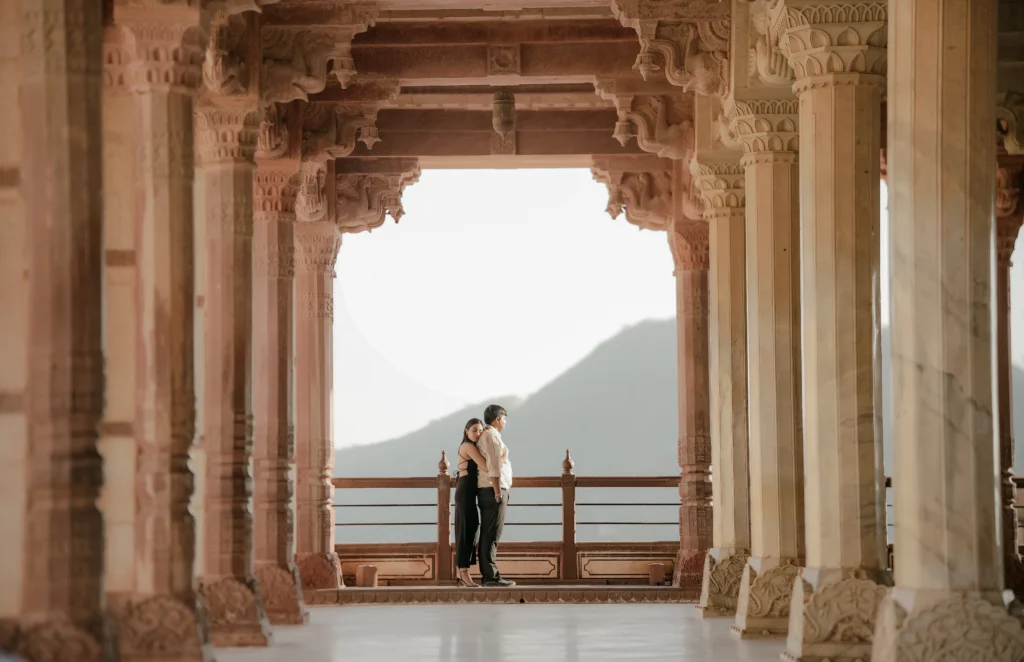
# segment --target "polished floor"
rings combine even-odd
[[[729,634],[730,620],[700,620],[692,604],[588,605],[504,604],[500,605],[435,605],[312,607],[310,625],[304,627],[276,628],[272,648],[256,650],[217,650],[217,662],[617,662],[621,661],[728,662],[777,662],[785,641],[738,641]]]

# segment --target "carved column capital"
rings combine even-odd
[[[641,49],[633,66],[646,81],[655,72],[664,71],[667,80],[673,85],[708,96],[723,96],[728,88],[728,61],[730,26],[729,4],[704,0],[688,3],[673,2],[664,0],[616,0],[612,2],[612,11],[624,27],[632,28],[638,33]]]
[[[729,99],[726,105],[725,114],[732,131],[742,146],[744,154],[742,162],[744,166],[754,163],[773,161],[795,162],[799,146],[799,105],[795,98],[772,98],[741,99]]]
[[[740,153],[733,151],[708,154],[698,154],[689,165],[696,185],[696,189],[704,203],[704,218],[709,221],[719,218],[726,218],[732,215],[745,213],[745,171],[740,161]]]
[[[341,233],[355,233],[372,230],[382,225],[389,214],[398,223],[404,214],[402,195],[406,187],[418,181],[420,174],[420,166],[416,163],[407,169],[400,172],[349,173],[343,172],[336,174],[334,185],[336,200],[335,208],[336,224]]]
[[[223,103],[216,105],[206,105],[195,108],[195,128],[196,160],[198,166],[219,163],[253,163],[259,134],[259,115],[255,107],[247,103]]]
[[[885,86],[887,48],[887,0],[849,0],[839,3],[816,0],[783,0],[769,10],[769,38],[778,41],[781,52],[787,56],[797,79],[794,89],[798,94],[804,89],[825,85],[838,85],[843,84]]]
[[[672,209],[672,185],[671,170],[637,171],[603,169],[596,165],[591,168],[594,179],[606,185],[609,193],[609,200],[606,209],[610,216],[615,219],[624,214],[627,221],[641,229],[656,230],[665,230],[670,226]]]
[[[1024,211],[1020,204],[1020,188],[1022,164],[1018,163],[999,165],[997,172],[996,214],[997,218],[996,227],[997,233],[996,240],[998,264],[1009,268],[1017,237],[1024,215]]]
[[[675,223],[668,233],[669,242],[676,270],[691,270],[708,271],[710,264],[709,241],[709,227],[706,221],[687,221],[682,223]]]
[[[123,47],[131,59],[126,74],[133,92],[142,93],[154,91],[173,92],[195,95],[202,80],[202,70],[205,53],[202,47],[203,35],[200,25],[198,9],[175,6],[160,7],[156,6],[123,7],[117,8],[117,25],[122,31]]]
[[[297,261],[296,270],[303,273],[328,275],[333,278],[335,274],[334,270],[341,244],[341,236],[336,227],[332,224],[317,222],[315,223],[298,223],[295,228],[295,245]],[[332,309],[329,316],[333,317]]]
[[[326,85],[328,64],[332,64],[331,71],[344,89],[356,73],[351,53],[351,43],[354,36],[365,31],[375,23],[378,12],[376,6],[367,4],[340,5],[336,10],[343,16],[337,16],[330,27],[283,25],[274,25],[277,13],[295,9],[292,2],[288,7],[264,12],[268,22],[260,29],[263,48],[262,87],[265,100],[285,102],[297,99],[307,100],[308,95],[322,91]]]

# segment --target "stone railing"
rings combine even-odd
[[[680,546],[678,540],[655,542],[577,541],[577,526],[672,526],[678,532],[678,519],[662,517],[660,521],[623,519],[577,519],[579,507],[600,508],[600,513],[619,512],[624,508],[678,507],[678,502],[627,501],[599,499],[595,502],[576,500],[577,488],[678,488],[680,476],[576,476],[567,450],[561,476],[515,477],[506,527],[560,526],[561,540],[501,543],[498,558],[502,574],[522,584],[575,584],[582,585],[671,583],[675,560]],[[436,542],[405,542],[337,543],[335,547],[347,586],[353,586],[358,565],[375,565],[379,584],[395,586],[440,585],[454,583],[455,545],[453,539],[454,509],[453,500],[457,478],[449,474],[449,462],[443,453],[437,477],[334,478],[332,482],[339,494],[335,501],[336,527],[436,527]],[[395,491],[436,490],[436,503],[412,503],[403,501],[348,503],[346,491],[371,489]],[[376,511],[398,509],[407,513],[422,508],[437,509],[433,520],[385,521],[380,517],[354,519],[348,515],[355,510]],[[538,503],[522,497],[523,491],[537,489],[560,490],[560,503]],[[538,517],[521,516],[525,512],[536,512],[537,508],[561,509],[559,521],[536,521]],[[509,538],[510,528],[506,528],[505,539]]]

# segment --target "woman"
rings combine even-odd
[[[455,499],[455,519],[457,582],[458,586],[474,587],[478,586],[470,576],[469,568],[476,563],[476,551],[480,520],[476,497],[477,489],[478,471],[487,472],[486,462],[476,445],[484,428],[483,422],[476,417],[468,421],[464,429],[464,435],[458,451],[458,478]]]

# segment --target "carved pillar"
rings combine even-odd
[[[10,651],[29,661],[64,659],[95,661],[115,656],[113,642],[108,641],[103,588],[104,556],[103,522],[96,503],[104,476],[96,442],[103,407],[104,371],[102,348],[102,159],[101,144],[102,8],[96,3],[87,6],[61,0],[23,0],[19,15],[7,16],[20,31],[20,122],[12,132],[21,134],[21,166],[5,172],[5,189],[17,172],[27,225],[24,235],[17,229],[12,241],[24,236],[28,243],[11,247],[27,256],[13,263],[32,272],[27,281],[27,305],[21,304],[25,334],[5,325],[11,339],[24,341],[5,362],[23,392],[3,398],[4,410],[11,409],[12,455],[28,479],[13,481],[28,490],[3,506],[23,511],[7,521],[24,524],[13,540],[25,546],[5,560],[20,560],[23,578],[2,589],[5,594],[20,588],[19,622],[0,626],[0,650]],[[21,431],[15,408],[23,402],[27,435]],[[26,374],[15,357],[25,357]],[[5,203],[17,205],[5,190]]]
[[[203,571],[198,587],[206,602],[212,642],[219,647],[268,645],[270,635],[259,587],[253,574],[252,463],[252,234],[254,154],[258,132],[254,101],[222,97],[196,110],[197,188],[196,236],[204,247],[196,253],[204,283],[205,328],[203,338],[203,434],[206,456]]]
[[[5,504],[0,510],[0,586],[6,587],[0,594],[0,649],[12,647],[5,642],[8,629],[21,614],[26,546],[25,530],[28,489],[28,421],[26,408],[28,327],[29,304],[28,231],[20,187],[23,134],[20,103],[21,66],[19,54],[22,28],[19,1],[0,2],[0,83],[5,91],[0,97],[0,125],[11,128],[0,143],[0,235],[5,238],[0,244],[0,308],[4,313],[0,318],[0,351],[3,368],[0,372],[0,436],[4,441],[0,445],[0,503]]]
[[[711,545],[711,461],[708,335],[708,228],[705,222],[677,218],[669,232],[669,240],[675,264],[677,303],[677,334],[679,439],[678,444],[679,463],[681,468],[680,492],[680,550],[675,563],[674,585],[695,588],[699,585],[705,556]],[[676,170],[682,166],[677,161]]]
[[[747,402],[747,369],[745,179],[739,152],[721,150],[698,154],[693,161],[694,174],[704,202],[704,216],[709,226],[710,266],[709,298],[710,304],[710,332],[709,336],[711,461],[714,502],[712,525],[713,548],[709,549],[705,559],[699,608],[704,617],[735,615],[741,578],[750,552],[750,507]]]
[[[290,159],[275,159],[288,147],[288,131],[275,107],[271,107],[262,125],[255,178],[253,320],[255,439],[254,464],[254,509],[255,521],[254,568],[261,588],[268,617],[272,624],[303,624],[307,616],[295,559],[295,488],[291,471],[295,466],[294,351],[295,201],[298,190],[298,162]]]
[[[775,98],[737,100],[727,109],[732,128],[743,145],[746,195],[746,247],[748,386],[751,513],[751,556],[744,570],[733,631],[742,637],[786,634],[791,590],[804,556],[804,483],[801,422],[798,156],[797,103],[787,92],[778,92]]]
[[[847,2],[842,12],[822,12],[820,4],[805,0],[785,0],[772,10],[789,29],[778,38],[796,76],[794,91],[799,98],[801,309],[803,352],[802,367],[807,562],[794,586],[786,660],[863,660],[869,656],[876,611],[888,585],[880,411],[874,406],[880,401],[879,224],[881,101],[886,81],[886,3],[876,0]],[[821,627],[838,619],[847,627]]]
[[[1011,660],[1024,658],[1024,631],[1004,603],[1003,553],[998,522],[998,494],[992,404],[991,286],[996,155],[993,137],[996,59],[996,3],[959,0],[917,0],[892,3],[889,21],[888,148],[893,290],[892,333],[895,427],[894,505],[896,585],[879,609],[872,654],[873,662],[931,659]]]
[[[1020,597],[1024,592],[1024,567],[1017,548],[1017,519],[1015,505],[1015,487],[1012,479],[1014,467],[1013,398],[1010,314],[1010,276],[1011,258],[1022,221],[1022,210],[1019,206],[1022,159],[1010,156],[1004,166],[998,167],[997,176],[996,214],[997,219],[996,236],[996,339],[999,448],[1002,542],[1004,554],[1005,585]]]
[[[110,596],[111,610],[116,621],[121,660],[127,662],[163,655],[179,660],[211,660],[203,612],[194,586],[195,524],[188,508],[194,482],[188,459],[195,431],[195,403],[193,349],[193,101],[200,78],[199,11],[162,5],[118,7],[114,21],[120,26],[129,61],[128,74],[135,97],[134,231],[136,319],[134,436],[136,445],[134,487],[134,590]]]
[[[297,493],[296,532],[296,553],[299,572],[305,589],[337,589],[341,582],[341,568],[334,550],[333,488],[331,482],[334,456],[332,403],[333,363],[333,289],[334,267],[341,242],[340,232],[332,221],[311,220],[326,213],[326,198],[320,196],[324,181],[317,181],[321,171],[304,163],[305,170],[296,209],[299,221],[296,226],[295,243],[298,260],[295,279],[296,423]]]

